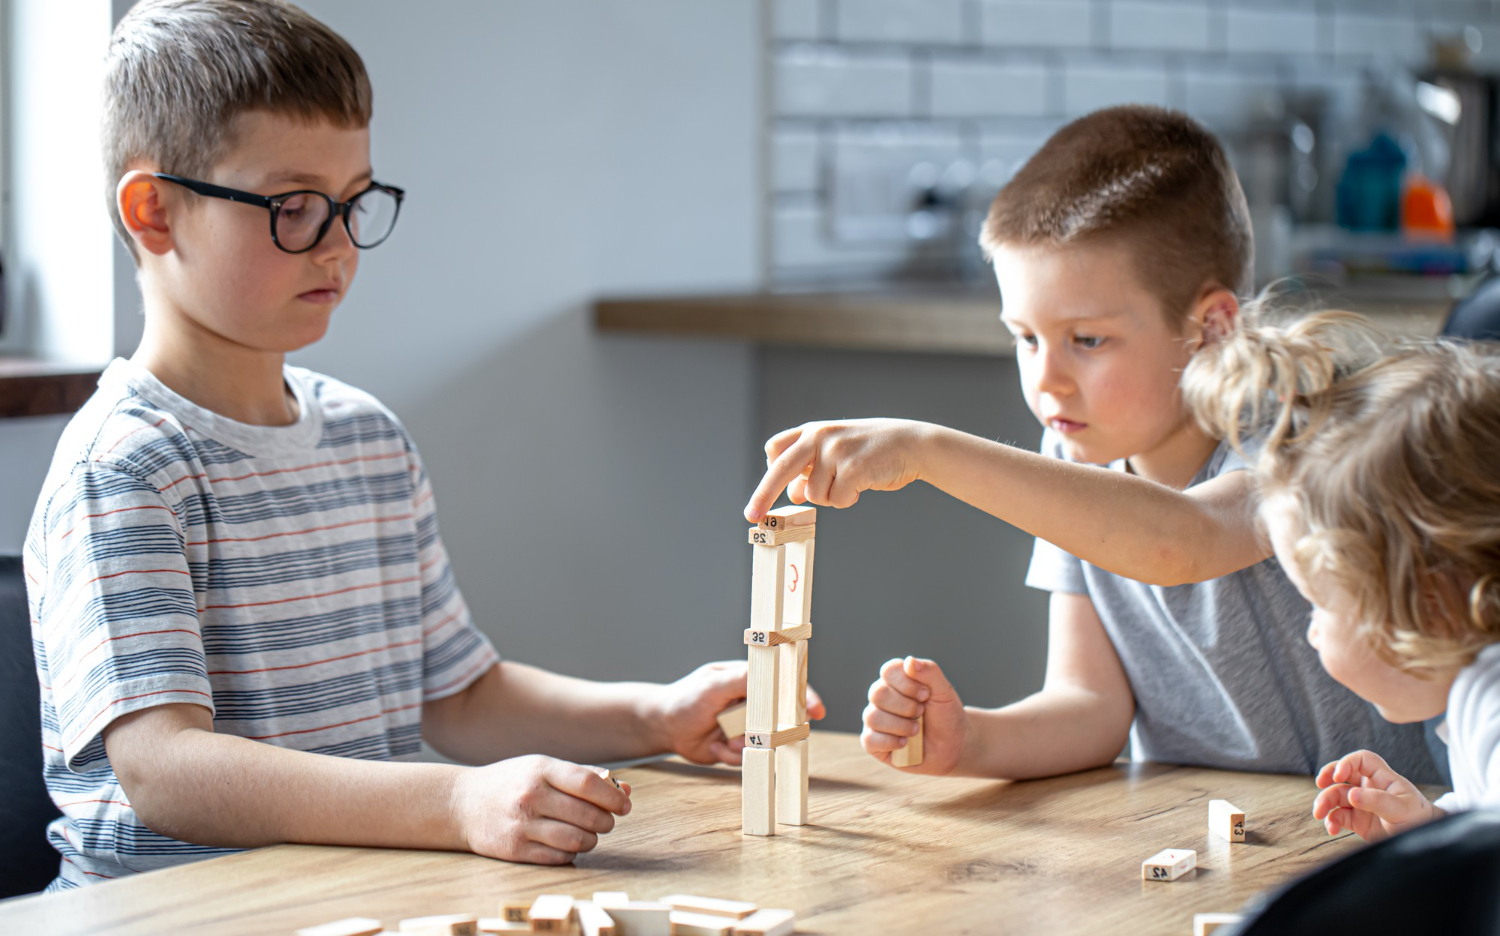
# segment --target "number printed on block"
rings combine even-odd
[[[1141,870],[1142,880],[1169,882],[1177,879],[1196,867],[1196,851],[1189,849],[1165,849],[1142,862]]]

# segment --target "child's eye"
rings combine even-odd
[[[1092,350],[1098,348],[1104,343],[1105,339],[1101,337],[1077,335],[1073,339],[1078,345],[1087,350]]]
[[[1023,345],[1029,349],[1035,349],[1037,345],[1037,339],[1035,335],[1025,334],[1012,334],[1018,345]]]

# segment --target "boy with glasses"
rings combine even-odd
[[[670,685],[584,682],[501,659],[470,619],[439,536],[431,486],[413,442],[395,417],[365,392],[285,363],[285,354],[319,340],[357,271],[359,252],[390,236],[405,193],[373,179],[369,156],[370,86],[358,54],[326,26],[281,0],[146,0],[116,28],[107,62],[104,144],[111,220],[138,262],[147,325],[134,357],[114,362],[62,437],[28,532],[25,560],[42,697],[46,783],[64,815],[49,830],[62,858],[57,890],[257,845],[296,842],[466,850],[508,860],[566,864],[630,810],[629,791],[573,760],[613,760],[673,751],[699,763],[738,762],[741,743],[725,741],[715,714],[745,694],[744,664],[709,664]],[[473,767],[411,762],[424,738],[441,753]]]

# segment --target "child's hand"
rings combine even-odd
[[[918,461],[924,435],[934,428],[924,423],[892,419],[865,419],[842,422],[815,422],[784,431],[771,438],[765,445],[768,469],[746,507],[745,516],[750,522],[758,522],[785,488],[793,504],[811,503],[842,508],[852,506],[864,490],[895,491],[921,478]]]
[[[627,815],[631,808],[628,784],[617,787],[603,776],[603,771],[540,755],[527,755],[463,770],[453,790],[451,807],[456,825],[469,849],[479,855],[511,861],[554,865],[571,863],[578,853],[594,849],[600,836],[614,828],[614,815]]]
[[[731,765],[740,765],[744,738],[726,739],[716,719],[720,712],[746,698],[748,665],[745,661],[725,661],[706,664],[673,683],[660,687],[655,703],[644,717],[663,732],[663,746],[693,763],[706,764],[721,762]],[[825,708],[818,694],[809,686],[807,696],[807,713],[810,721],[824,718]]]
[[[935,662],[908,656],[904,659],[893,659],[882,665],[880,678],[869,689],[869,704],[864,711],[861,743],[865,750],[883,762],[890,763],[891,752],[905,746],[908,738],[917,733],[919,716],[923,717],[923,762],[919,765],[901,769],[912,773],[942,775],[950,774],[958,765],[965,747],[967,735],[967,717],[961,699]]]
[[[1412,783],[1392,770],[1381,757],[1367,750],[1360,750],[1322,767],[1316,778],[1316,784],[1321,791],[1314,800],[1313,817],[1324,822],[1329,834],[1334,836],[1346,828],[1367,841],[1376,841],[1438,817],[1440,813]]]

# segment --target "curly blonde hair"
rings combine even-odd
[[[1251,303],[1232,334],[1197,353],[1183,375],[1184,398],[1206,430],[1241,447],[1247,435],[1264,442],[1255,467],[1263,496],[1292,496],[1306,525],[1294,558],[1302,573],[1324,573],[1355,601],[1359,619],[1379,656],[1408,672],[1468,664],[1481,648],[1500,639],[1500,348],[1441,340],[1397,345],[1365,318],[1348,312],[1317,312],[1279,323],[1268,322],[1264,303]]]

